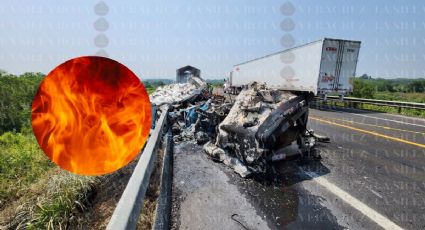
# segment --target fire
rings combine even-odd
[[[112,172],[124,166],[134,159],[145,143],[151,126],[151,107],[148,95],[143,85],[134,73],[122,64],[107,58],[99,57],[80,57],[68,61],[60,65],[50,72],[40,85],[32,104],[32,125],[34,133],[39,144],[47,156],[54,162],[64,169],[78,174],[89,175],[99,175]]]

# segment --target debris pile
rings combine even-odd
[[[207,88],[206,82],[201,79],[197,77],[191,77],[188,83],[175,84],[171,84],[160,87],[154,92],[150,95],[150,99],[151,103],[157,106],[160,106],[164,104],[171,104],[182,103],[189,100],[193,99],[203,93],[201,92]]]
[[[249,88],[241,92],[236,99],[234,105],[228,115],[220,125],[216,145],[229,151],[233,151],[237,158],[250,165],[259,159],[267,149],[257,140],[256,135],[259,128],[277,107],[282,103],[297,96],[289,92],[267,89],[265,84],[254,83],[249,86]]]
[[[214,138],[216,134],[218,125],[224,120],[232,105],[228,104],[219,103],[212,98],[206,101],[197,101],[189,104],[188,106],[184,107],[177,105],[172,112],[169,113],[170,121],[172,124],[173,138],[175,143],[193,141],[199,144],[204,144]]]
[[[172,84],[161,87],[151,94],[150,99],[154,109],[165,104],[171,104],[172,108],[169,114],[169,119],[173,134],[173,139],[175,143],[193,141],[199,144],[204,144],[212,138],[218,125],[224,118],[227,113],[230,109],[231,105],[223,105],[223,101],[217,101],[209,94],[208,87],[205,81],[198,77],[189,77],[188,83]]]
[[[244,178],[252,173],[264,173],[267,169],[268,161],[280,158],[272,155],[282,153],[281,149],[296,141],[299,146],[301,152],[308,152],[314,147],[315,141],[312,131],[306,129],[308,114],[308,102],[311,98],[311,94],[295,94],[290,92],[268,88],[265,83],[253,82],[234,99],[226,100],[223,95],[209,94],[207,85],[201,78],[191,78],[189,83],[164,86],[151,95],[151,102],[156,105],[169,104],[173,105],[172,109],[169,114],[169,118],[175,143],[186,142],[191,142],[203,145],[205,152],[215,160],[222,162],[232,168]]]
[[[306,106],[295,104],[295,106],[289,107],[287,102],[298,101],[300,97],[287,91],[276,90],[268,88],[264,83],[259,83],[253,82],[244,90],[238,95],[232,108],[227,116],[219,126],[215,144],[209,143],[203,148],[209,155],[230,166],[243,177],[247,176],[252,172],[265,172],[267,163],[267,157],[271,152],[271,150],[288,145],[294,141],[298,133],[296,132],[290,136],[281,135],[288,130],[281,126],[283,120],[299,110],[296,106],[301,107]],[[282,137],[287,139],[286,143],[278,140]],[[231,160],[225,160],[231,157]],[[285,111],[282,107],[286,107]],[[289,108],[293,110],[286,110]],[[266,134],[268,135],[265,139]]]

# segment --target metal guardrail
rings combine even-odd
[[[138,162],[120,199],[107,227],[108,230],[113,230],[136,229],[146,191],[149,185],[151,175],[156,158],[158,148],[162,135],[163,129],[167,124],[167,118],[169,107],[168,105],[165,110],[163,110],[154,130],[149,139]]]
[[[173,161],[173,141],[172,137],[173,137],[171,129],[169,128],[166,136],[165,145],[165,150],[162,165],[162,172],[160,186],[159,196],[157,200],[155,219],[155,222],[152,228],[154,230],[165,230],[169,229],[170,224],[172,195],[171,196],[172,190],[172,183]]]
[[[399,108],[399,112],[400,114],[402,108],[411,109],[425,110],[425,103],[424,103],[402,102],[398,101],[374,100],[376,99],[366,99],[350,97],[344,97],[343,101],[341,102],[349,102],[354,103],[367,104],[383,106],[395,107]],[[327,96],[327,100],[339,100],[341,99],[337,96]]]

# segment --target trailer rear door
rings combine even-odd
[[[322,58],[319,76],[319,91],[323,93],[336,92],[343,94],[349,93],[353,91],[352,79],[354,78],[355,74],[360,46],[360,42],[352,41],[328,39],[324,39],[322,50]]]
[[[320,67],[319,78],[319,91],[325,93],[334,91],[337,75],[337,63],[339,59],[340,55],[339,56],[340,48],[340,40],[331,40],[325,39],[323,43],[322,50],[322,55]]]
[[[358,58],[360,47],[360,42],[344,41],[343,44],[343,52],[342,61],[340,65],[339,75],[337,83],[337,88],[338,92],[345,94],[346,93],[351,93],[353,90],[353,80],[355,76]]]

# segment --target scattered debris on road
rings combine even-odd
[[[160,87],[154,92],[150,95],[150,99],[151,103],[157,106],[160,106],[164,104],[176,104],[191,100],[196,99],[196,97],[202,94],[203,90],[205,90],[207,86],[206,82],[200,78],[196,77],[192,77],[188,79],[188,83],[175,84],[171,84]]]
[[[299,147],[299,154],[309,156],[318,156],[314,149],[317,138],[321,140],[326,138],[315,135],[313,131],[306,129],[308,114],[308,103],[312,98],[312,94],[297,94],[287,91],[269,88],[265,83],[251,82],[236,98],[228,100],[220,93],[212,93],[205,81],[197,77],[189,77],[188,83],[178,84],[172,84],[161,87],[151,95],[151,101],[153,105],[159,107],[165,104],[171,104],[172,108],[169,114],[174,143],[191,142],[203,145],[205,152],[215,160],[222,162],[231,168],[242,177],[246,177],[253,173],[267,173],[269,162],[287,158],[283,148],[296,141]],[[212,92],[220,92],[218,89]]]

